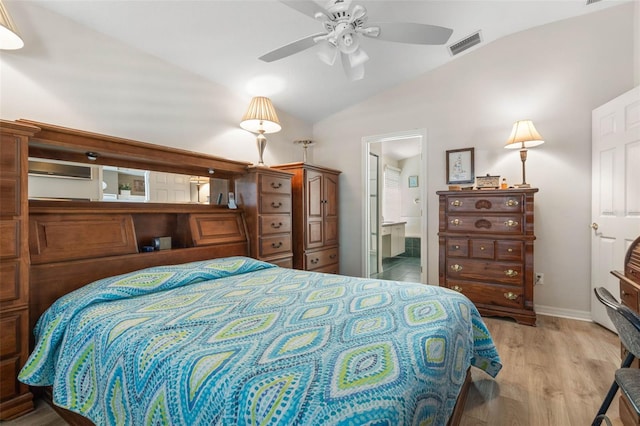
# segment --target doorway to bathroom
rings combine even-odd
[[[365,219],[363,223],[363,246],[364,261],[363,276],[400,281],[426,282],[427,273],[426,208],[426,161],[425,157],[426,131],[422,129],[413,130],[363,138],[363,155],[364,161],[363,186],[367,192],[365,196]]]

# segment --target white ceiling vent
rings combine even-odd
[[[470,35],[461,40],[458,41],[448,46],[451,55],[454,56],[482,42],[481,31],[477,31],[477,32]]]
[[[594,3],[596,3],[602,0],[586,0],[586,5],[590,5]]]

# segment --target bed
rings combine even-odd
[[[447,424],[471,364],[495,376],[502,366],[490,336],[473,304],[460,293],[433,286],[349,277],[286,269],[240,255],[169,266],[157,266],[99,280],[61,297],[43,315],[35,328],[36,346],[18,378],[32,386],[53,386],[54,404],[80,414],[97,424],[278,424]]]

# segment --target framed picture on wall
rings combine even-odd
[[[463,148],[465,149],[447,150],[446,153],[446,172],[447,184],[475,183],[474,170],[474,148]]]
[[[418,177],[417,175],[415,176],[409,176],[408,179],[408,184],[409,188],[419,187],[418,186]]]

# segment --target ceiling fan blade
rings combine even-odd
[[[265,62],[272,62],[281,59],[299,52],[312,47],[316,45],[314,39],[320,36],[325,36],[324,32],[308,36],[278,48],[259,57],[259,59]]]
[[[354,81],[362,79],[364,76],[364,66],[362,63],[355,66],[352,66],[350,59],[348,54],[341,53],[341,59],[344,71],[350,81]]]
[[[308,16],[316,20],[316,14],[320,13],[326,16],[326,10],[314,1],[310,0],[280,0],[280,2],[303,14]]]
[[[453,32],[452,29],[434,25],[415,23],[377,23],[375,24],[370,24],[370,27],[378,27],[380,32],[377,38],[384,40],[404,43],[419,44],[437,45],[446,43]],[[371,37],[376,37],[375,32],[368,35],[366,31],[361,34]]]

